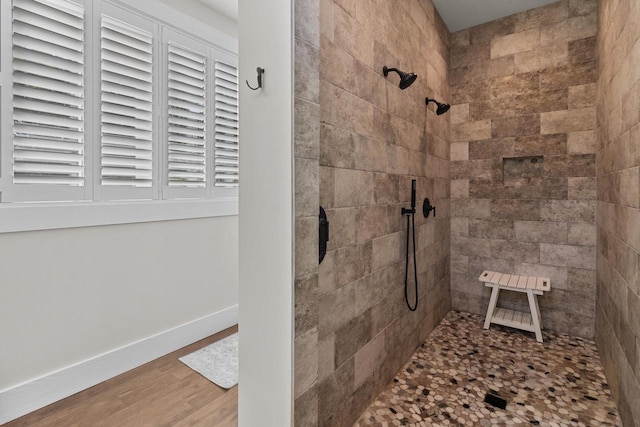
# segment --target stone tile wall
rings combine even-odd
[[[318,284],[318,223],[319,201],[320,106],[319,73],[320,49],[320,13],[319,0],[294,0],[295,11],[294,78],[294,128],[295,230],[295,280],[294,299],[295,303],[294,376],[294,426],[317,426],[318,408],[318,390],[317,386],[318,368]]]
[[[640,34],[640,3],[636,0],[601,0],[599,6],[597,115],[598,121],[597,160],[597,278],[596,339],[608,380],[625,426],[640,426],[640,247]]]
[[[449,275],[449,115],[437,116],[423,104],[426,96],[449,101],[449,33],[430,0],[296,0],[296,147],[296,233],[295,426],[351,426],[450,308]],[[404,264],[405,222],[399,210],[410,203],[410,179],[417,179],[418,210],[416,229],[420,300],[417,312],[410,312],[404,302]],[[327,256],[317,268],[317,219],[318,201],[327,211],[331,232]],[[398,88],[398,75],[381,76],[384,65],[418,73],[418,80],[404,92]],[[424,219],[421,214],[422,199],[427,197],[437,206],[437,218]]]
[[[593,337],[595,298],[596,107],[596,0],[563,0],[451,34],[450,82],[451,86],[451,281],[452,303],[454,309],[484,314],[488,305],[489,293],[477,279],[483,270],[550,277],[553,290],[539,299],[545,328],[586,337]],[[520,309],[529,309],[521,294],[503,295],[502,305]]]

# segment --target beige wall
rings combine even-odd
[[[486,312],[490,292],[477,280],[483,270],[547,277],[551,278],[552,290],[539,299],[545,328],[586,337],[593,337],[595,298],[595,176],[596,0],[564,0],[520,13],[451,34],[451,234],[451,287],[453,308],[481,314]],[[501,305],[527,311],[526,297],[503,292]]]
[[[296,150],[297,225],[296,290],[296,425],[351,425],[449,309],[448,115],[438,116],[423,103],[426,95],[447,103],[449,99],[448,70],[448,31],[430,1],[414,0],[404,2],[323,0],[319,2],[299,1],[302,11],[298,14],[296,57],[302,57],[296,76],[297,114],[301,117]],[[399,210],[409,204],[411,179],[417,179],[418,214],[416,220],[420,296],[418,311],[411,313],[404,302],[404,244],[406,223]],[[317,241],[318,200],[327,211],[331,232],[328,254],[318,268]],[[383,65],[417,73],[419,79],[404,92],[398,88],[398,76],[391,73],[386,81],[382,74]],[[425,220],[420,212],[426,196],[438,207],[438,217]],[[309,10],[319,12],[319,33],[310,18]]]
[[[43,231],[0,234],[0,323],[2,330],[0,390],[4,389],[52,372],[235,305],[238,301],[238,240],[237,217],[214,218]]]
[[[597,110],[599,129],[597,172],[597,221],[598,225],[596,339],[610,386],[625,426],[640,426],[640,276],[639,272],[640,254],[640,40],[640,2],[633,0],[602,0],[599,5],[598,70]]]

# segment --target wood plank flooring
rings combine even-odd
[[[3,425],[3,427],[32,427],[71,426],[112,427],[209,426],[224,427],[237,426],[237,386],[229,390],[220,388],[180,362],[179,358],[237,332],[237,326],[225,330],[81,392]]]

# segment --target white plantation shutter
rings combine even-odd
[[[101,156],[101,170],[100,174],[103,198],[109,198],[106,187],[152,188],[153,182],[153,37],[151,32],[110,17],[102,15],[101,24]],[[111,197],[127,198],[126,192],[117,189],[112,189]],[[141,196],[133,191],[132,196]]]
[[[167,155],[168,187],[176,187],[205,188],[207,184],[207,131],[206,127],[207,87],[207,56],[169,41],[167,48],[168,68],[168,80],[167,145],[168,151]]]
[[[63,195],[76,199],[83,198],[85,178],[85,99],[85,78],[84,74],[85,50],[84,10],[82,6],[65,0],[14,0],[12,6],[13,30],[12,67],[13,95],[12,99],[13,117],[13,178],[15,200],[54,200]],[[66,192],[63,187],[76,187]]]
[[[214,167],[215,177],[215,185],[219,187],[237,187],[239,182],[238,113],[238,73],[236,67],[217,60],[215,66],[215,163]]]

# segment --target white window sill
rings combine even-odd
[[[0,204],[0,233],[97,226],[160,221],[188,219],[238,215],[238,198],[219,200],[182,200],[168,201],[160,200],[97,202],[20,203]]]

